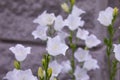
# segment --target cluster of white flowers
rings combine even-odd
[[[99,69],[99,66],[97,60],[92,58],[91,54],[90,56],[90,52],[88,49],[91,48],[98,46],[101,42],[94,34],[90,34],[87,30],[83,29],[82,29],[85,23],[86,22],[82,20],[81,15],[82,14],[86,12],[74,5],[72,10],[70,14],[68,15],[67,19],[62,19],[64,18],[60,15],[59,15],[56,17],[54,13],[47,13],[47,11],[45,11],[32,22],[39,24],[38,25],[35,31],[31,32],[34,37],[34,39],[40,38],[39,39],[47,41],[46,51],[47,51],[50,56],[54,56],[54,57],[62,54],[63,55],[65,56],[66,55],[66,51],[70,48],[69,47],[66,43],[65,39],[71,35],[63,31],[63,28],[67,26],[70,31],[77,31],[76,36],[79,39],[84,41],[85,42],[85,46],[87,49],[84,49],[80,47],[77,48],[74,53],[74,58],[81,64],[82,62],[82,66],[78,66],[78,64],[75,68],[74,75],[76,79],[77,80],[89,80],[90,78],[86,71],[88,71],[96,69]],[[61,62],[61,64],[56,61],[58,60],[54,60],[49,63],[48,67],[52,69],[52,73],[51,78],[50,80],[52,80],[56,77],[61,73],[67,73],[72,69],[70,61],[68,60]],[[28,70],[22,71],[24,70],[18,70],[14,69],[13,71],[8,72],[4,78],[4,79],[13,80],[36,80],[38,79],[34,76],[33,75],[30,69]],[[27,54],[30,54],[31,52],[31,48],[29,47],[25,48],[23,45],[19,44],[18,43],[15,47],[11,47],[10,49],[14,54],[16,59],[20,62],[24,61],[27,56]],[[105,11],[101,11],[98,18],[98,21],[105,26],[109,26],[111,24],[113,17],[113,9],[110,7],[108,7]],[[116,45],[115,43],[114,48],[114,50],[115,56],[118,61],[120,61],[120,44]],[[51,27],[53,32],[51,34]]]

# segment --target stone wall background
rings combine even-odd
[[[34,74],[36,75],[38,67],[41,65],[40,62],[42,57],[42,53],[46,52],[45,51],[45,43],[39,40],[34,40],[32,35],[31,34],[32,31],[35,30],[35,29],[37,25],[32,22],[33,20],[34,19],[45,10],[46,10],[49,12],[53,12],[57,15],[60,14],[65,17],[66,16],[64,12],[62,10],[60,6],[61,3],[65,1],[66,0],[0,0],[0,80],[2,80],[2,79],[8,71],[13,70],[13,66],[14,56],[9,50],[10,47],[16,45],[14,44],[20,43],[27,46],[31,46],[32,48],[32,54],[28,55],[27,59],[24,61],[22,65],[23,69],[26,69],[31,68]],[[83,17],[83,21],[84,19],[86,23],[84,27],[92,33],[96,35],[99,39],[103,40],[104,37],[107,36],[106,31],[106,27],[104,27],[101,25],[99,23],[96,19],[97,19],[99,11],[104,9],[108,6],[114,7],[117,6],[120,10],[120,0],[75,0],[77,1],[76,5],[80,8],[86,11],[86,13]],[[107,69],[107,64],[105,52],[105,46],[102,44],[99,49],[95,49],[90,52],[93,56],[95,58],[98,60],[100,67],[100,69],[98,70],[91,71],[89,72],[91,79],[89,80],[108,80]],[[117,43],[117,42],[120,37],[120,29],[118,29],[120,25],[120,15],[116,22],[115,27],[117,30],[114,39],[115,43]],[[116,80],[120,80],[120,69],[116,77]],[[60,79],[64,80],[66,79],[67,80],[63,75]]]

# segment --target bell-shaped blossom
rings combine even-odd
[[[32,22],[37,23],[42,26],[52,25],[55,19],[55,17],[54,13],[47,13],[47,11],[45,11]]]
[[[71,69],[71,64],[69,60],[65,61],[64,60],[61,64],[63,68],[62,69],[62,73],[68,73],[72,68]]]
[[[48,27],[46,26],[41,26],[39,25],[36,29],[36,30],[32,32],[32,34],[34,37],[34,39],[40,38],[42,40],[47,40],[47,36],[48,38],[47,33]]]
[[[96,36],[92,34],[93,35],[88,36],[85,41],[86,46],[89,48],[95,47],[101,43],[101,42]]]
[[[26,48],[22,45],[20,44],[18,44],[14,47],[9,48],[10,52],[11,50],[15,56],[15,57],[18,61],[22,61],[26,59],[25,58],[28,56],[26,55],[31,53],[31,47],[26,47]]]
[[[89,77],[86,70],[82,68],[81,68],[78,66],[77,66],[74,73],[76,80],[89,80]]]
[[[59,36],[55,36],[54,38],[50,38],[49,36],[47,43],[47,48],[46,49],[50,55],[55,56],[60,55],[58,54],[62,54],[65,55],[66,51],[68,48],[68,46],[64,43],[62,42]]]
[[[65,43],[65,37],[66,39],[69,35],[69,34],[63,31],[61,31],[57,33],[60,37],[62,42]]]
[[[61,31],[62,30],[64,26],[64,22],[62,16],[60,15],[56,17],[54,25],[54,29],[57,31]]]
[[[72,13],[71,14],[75,16],[79,16],[84,13],[86,12],[84,11],[81,9],[80,9],[75,5],[74,4],[72,11]]]
[[[87,58],[89,51],[85,50],[81,49],[83,48],[78,48],[76,52],[74,53],[74,57],[80,62],[82,62],[86,60],[87,60]]]
[[[114,47],[113,52],[115,53],[115,57],[119,62],[120,60],[120,44],[116,45],[118,44],[114,44]]]
[[[88,59],[88,60],[84,62],[83,68],[87,69],[88,71],[91,70],[99,69],[99,67],[98,63],[96,59],[90,58],[92,59]]]
[[[88,38],[89,32],[87,30],[81,29],[79,28],[77,32],[77,33],[76,37],[82,40],[86,40],[87,36]]]
[[[33,75],[31,70],[29,69],[24,71],[22,70],[18,70],[14,69],[13,71],[9,71],[4,78],[4,79],[11,80],[38,80],[37,77],[36,77]]]
[[[75,16],[71,14],[70,14],[66,20],[65,19],[65,24],[69,29],[73,31],[79,28],[79,27],[83,27],[84,23],[83,19],[82,21],[81,18],[82,17]]]
[[[113,15],[114,9],[110,7],[106,8],[104,11],[100,11],[99,15],[98,20],[101,24],[105,26],[109,26],[112,22],[113,18]]]
[[[53,61],[49,63],[49,68],[52,68],[52,77],[56,77],[61,73],[62,67],[56,60]]]

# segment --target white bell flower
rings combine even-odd
[[[86,40],[87,36],[88,38],[89,32],[87,30],[78,28],[77,34],[76,37],[82,40]]]
[[[47,11],[45,11],[32,22],[37,23],[42,26],[52,25],[55,19],[55,17],[54,13],[47,13]]]
[[[65,55],[66,51],[68,48],[68,46],[64,43],[62,42],[59,36],[55,36],[54,38],[50,38],[49,36],[47,43],[47,48],[46,49],[50,55],[55,56],[60,55],[58,54],[62,54]]]
[[[31,70],[30,69],[26,70],[25,71],[21,70],[14,69],[13,71],[9,71],[4,78],[4,79],[11,80],[38,80],[37,77],[36,77],[33,75]]]
[[[64,73],[68,73],[72,68],[71,69],[71,64],[69,60],[65,61],[64,60],[61,64],[62,68],[63,67],[61,72]]]
[[[89,77],[86,70],[82,68],[81,68],[78,66],[77,66],[74,73],[76,80],[89,80]]]
[[[83,27],[84,26],[84,22],[85,21],[81,20],[81,17],[75,16],[71,14],[70,14],[66,20],[65,19],[65,24],[69,29],[73,31],[79,28],[79,27]]]
[[[75,16],[79,16],[84,13],[86,12],[84,11],[83,10],[78,8],[78,7],[74,5],[72,11],[72,13],[71,14]]]
[[[105,26],[109,26],[112,22],[114,9],[110,7],[106,8],[104,11],[100,11],[99,15],[98,20],[101,24]]]
[[[83,68],[87,69],[88,71],[92,70],[99,69],[99,66],[96,59],[90,58],[92,59],[88,59],[88,60],[84,62]]]
[[[42,40],[47,40],[47,36],[48,38],[47,33],[48,27],[46,26],[41,26],[39,25],[36,29],[36,30],[32,32],[32,34],[34,37],[34,39],[40,38]]]
[[[52,77],[56,77],[61,73],[62,67],[56,60],[53,61],[49,63],[49,68],[52,68]]]
[[[15,57],[18,61],[22,61],[26,59],[25,58],[28,56],[26,55],[31,53],[31,47],[26,47],[26,48],[22,45],[20,44],[18,44],[14,47],[9,48],[10,52],[11,50],[15,56]]]
[[[101,43],[101,42],[96,36],[92,34],[93,35],[88,36],[85,41],[86,46],[89,48],[95,47]]]
[[[57,31],[61,31],[62,30],[64,26],[64,22],[62,16],[60,15],[56,17],[54,25],[54,29]]]
[[[114,44],[114,47],[113,52],[115,53],[115,57],[119,62],[120,60],[120,44],[116,45],[118,44]]]
[[[89,51],[85,50],[81,49],[83,48],[78,48],[76,52],[74,53],[74,57],[80,62],[84,62],[87,58]]]

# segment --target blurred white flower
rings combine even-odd
[[[88,36],[85,41],[86,46],[89,48],[95,47],[101,43],[101,42],[96,36],[92,34],[93,35]]]
[[[99,66],[96,59],[90,58],[92,59],[88,59],[88,60],[84,62],[83,68],[87,69],[89,71],[90,70],[99,69]]]
[[[56,60],[53,61],[49,63],[49,68],[52,68],[52,77],[56,77],[61,73],[62,67]]]
[[[61,31],[57,33],[60,37],[62,42],[65,43],[65,38],[66,38],[70,35],[68,33]]]
[[[60,55],[58,54],[62,54],[65,55],[66,51],[68,48],[68,46],[64,43],[62,42],[59,36],[55,36],[54,38],[50,38],[49,36],[47,43],[47,48],[46,49],[50,55],[55,56]]]
[[[86,60],[89,52],[89,51],[81,49],[83,48],[78,48],[76,52],[74,53],[74,57],[80,62],[82,62]]]
[[[42,26],[52,25],[55,19],[55,17],[54,13],[47,13],[47,11],[45,11],[32,22],[37,23]]]
[[[78,28],[77,34],[76,37],[83,40],[86,40],[87,36],[88,38],[89,32],[86,30]]]
[[[86,12],[84,11],[83,10],[78,8],[78,7],[74,5],[73,8],[73,9],[71,14],[75,16],[79,16],[84,13]]]
[[[12,47],[8,49],[14,53],[15,57],[18,61],[22,61],[26,59],[25,58],[28,56],[26,55],[31,53],[31,47],[26,47],[26,48],[22,45],[20,44],[18,44],[14,47]]]
[[[104,10],[106,11],[100,11],[99,15],[98,20],[101,24],[105,26],[109,26],[112,22],[114,9],[110,7],[109,7]]]
[[[66,20],[65,19],[65,24],[69,29],[73,31],[79,28],[79,27],[83,27],[84,23],[83,19],[82,21],[81,18],[82,17],[75,16],[71,14],[70,14]]]
[[[63,67],[61,72],[64,73],[68,73],[72,68],[71,69],[71,64],[69,60],[65,61],[64,61],[61,63],[62,67]]]
[[[14,69],[13,71],[9,71],[4,78],[4,79],[11,80],[38,80],[37,77],[33,76],[32,71],[29,69],[24,71],[22,70],[18,70]]]
[[[54,25],[54,29],[57,31],[61,31],[62,30],[64,26],[64,22],[62,16],[60,15],[56,17]]]
[[[48,27],[46,26],[41,26],[39,25],[36,29],[36,30],[32,32],[32,34],[34,37],[34,39],[40,38],[42,40],[47,40],[47,33]]]
[[[120,60],[120,44],[116,45],[118,44],[114,44],[114,47],[113,52],[115,53],[115,57],[119,62]]]
[[[75,73],[74,73],[76,80],[89,80],[89,77],[86,70],[82,68],[81,69],[78,65],[75,70]]]

